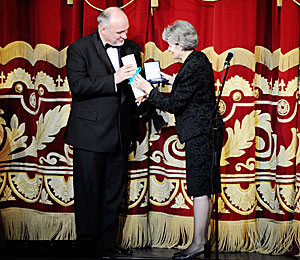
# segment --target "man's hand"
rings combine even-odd
[[[137,69],[135,65],[131,64],[129,65],[125,65],[118,70],[114,75],[115,83],[117,84],[121,82],[134,76],[136,72]]]

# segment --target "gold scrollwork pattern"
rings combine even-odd
[[[147,178],[142,178],[138,179],[132,180],[128,183],[128,209],[133,208],[139,204],[144,198],[145,194],[147,190],[147,185],[148,181]]]
[[[179,180],[177,179],[170,179],[164,178],[163,181],[158,181],[156,177],[157,176],[151,175],[149,178],[149,199],[151,203],[157,206],[165,206],[170,204],[170,203],[176,195],[178,191],[179,187]]]
[[[0,173],[0,194],[2,193],[6,184],[7,177],[7,173]]]
[[[67,207],[73,204],[74,202],[73,180],[73,176],[69,176],[67,182],[64,177],[65,176],[45,176],[45,186],[48,193],[53,200],[59,204],[65,207]]]
[[[35,174],[34,178],[30,178],[26,172],[17,172],[15,173],[8,173],[8,177],[9,183],[15,194],[21,199],[28,203],[34,203],[38,201],[42,188],[43,179],[43,175],[39,174]]]
[[[241,215],[248,215],[252,213],[255,209],[256,204],[255,195],[256,189],[255,184],[249,184],[249,186],[247,189],[243,189],[239,184],[225,184],[227,185],[222,185],[222,191],[221,195],[227,206],[233,211]]]
[[[289,185],[279,184],[277,186],[277,192],[279,201],[281,206],[288,212],[292,213],[294,212],[294,208],[295,192],[294,185],[288,184]]]
[[[269,182],[259,182],[257,186],[257,198],[261,205],[266,209],[272,213],[283,214],[285,213],[280,209],[280,207],[279,200],[277,199],[276,192],[276,187],[272,187],[272,184]]]
[[[14,193],[20,199],[26,202],[31,203],[39,202],[47,205],[53,205],[52,199],[61,205],[66,207],[73,204],[73,194],[72,177],[69,178],[67,182],[63,181],[62,176],[50,179],[51,174],[66,175],[72,175],[72,150],[69,145],[64,145],[62,151],[46,150],[47,146],[53,143],[56,137],[61,131],[65,127],[70,110],[70,104],[71,98],[65,98],[49,99],[43,95],[45,90],[49,93],[65,93],[69,93],[69,89],[67,80],[61,80],[59,76],[56,84],[53,78],[40,70],[34,78],[22,68],[16,68],[5,77],[3,73],[0,89],[15,89],[15,94],[0,95],[0,100],[9,100],[18,106],[24,112],[11,114],[11,117],[7,123],[5,113],[9,114],[11,110],[7,107],[0,107],[0,168],[8,172],[0,175],[0,189],[1,201],[7,201],[12,199]],[[54,101],[59,101],[60,105],[49,106],[46,110],[44,105]],[[36,124],[34,128],[30,125],[32,123]],[[33,134],[31,129],[36,130]],[[24,92],[31,93],[27,95]],[[33,121],[30,121],[32,116]]]
[[[186,184],[186,180],[184,179],[182,180],[181,181],[181,189],[184,196],[184,197],[188,203],[192,206],[193,206],[193,201],[187,194]]]

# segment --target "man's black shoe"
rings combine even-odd
[[[104,250],[102,254],[103,257],[120,256],[128,256],[133,254],[133,251],[131,249],[127,249],[115,246],[116,247],[112,247],[114,248]]]

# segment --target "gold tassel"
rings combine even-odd
[[[158,7],[159,5],[158,0],[151,0],[151,4],[150,2],[151,6],[151,16],[155,15],[154,14],[154,8]]]
[[[282,7],[282,0],[277,0],[277,5],[278,7]]]

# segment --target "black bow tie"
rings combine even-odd
[[[104,47],[106,51],[108,48],[118,48],[121,46],[113,46],[109,44],[106,44]]]

